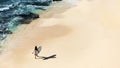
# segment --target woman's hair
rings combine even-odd
[[[35,46],[35,50],[38,50],[37,46]]]

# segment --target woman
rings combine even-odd
[[[41,56],[38,56],[38,55],[41,50],[41,46],[37,48],[37,47],[36,45],[32,54],[36,55],[35,56],[35,59],[38,59],[36,58]]]

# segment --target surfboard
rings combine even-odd
[[[39,54],[42,48],[40,45],[38,48],[38,52]]]

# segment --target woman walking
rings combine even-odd
[[[38,46],[35,46],[34,51],[31,53],[35,55],[35,59],[39,58],[41,57],[37,54],[39,54],[41,50],[41,46],[37,47]]]

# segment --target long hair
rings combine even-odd
[[[35,45],[35,50],[39,51],[38,50],[37,45],[36,47]]]

